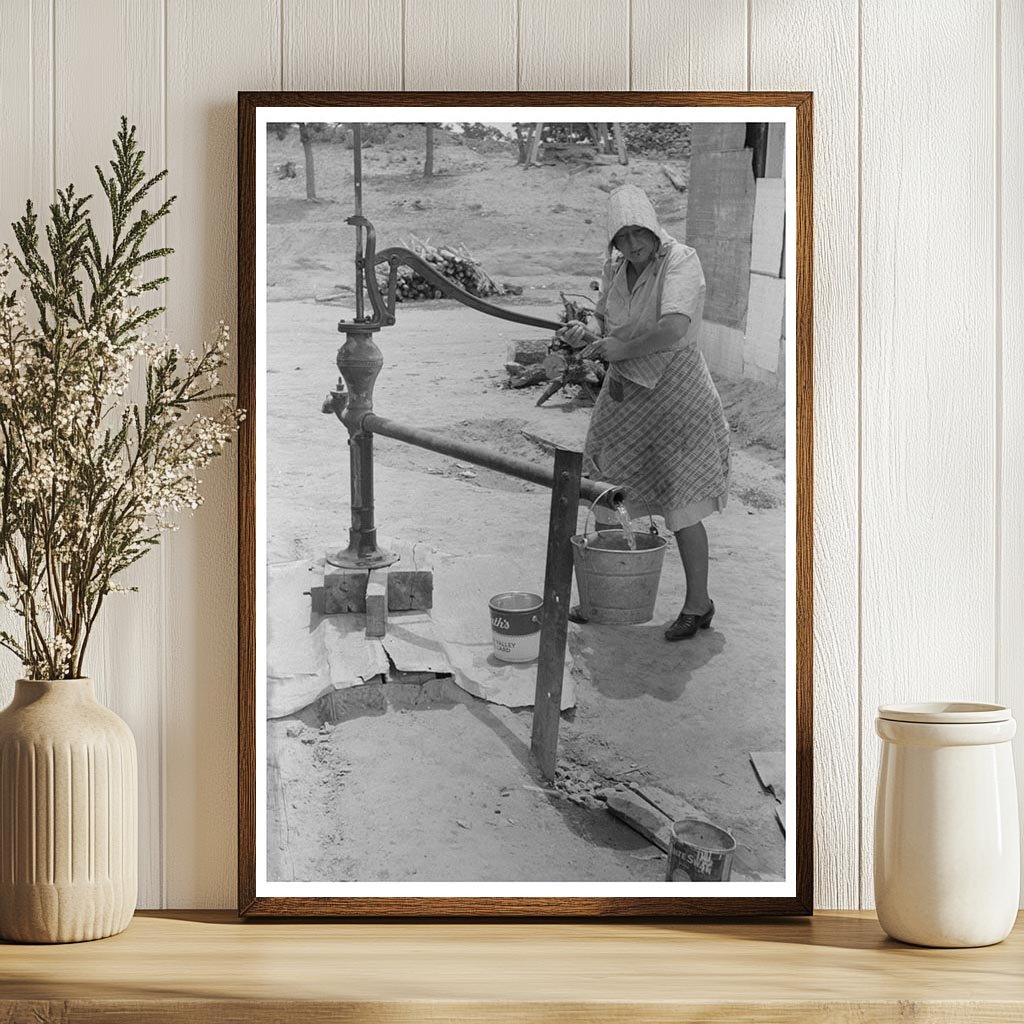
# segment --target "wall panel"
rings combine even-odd
[[[117,0],[4,0],[0,49],[0,223],[10,223],[29,194],[45,205],[55,182],[92,187],[94,163],[104,160],[122,110],[138,125],[150,167],[170,166],[169,190],[180,197],[165,230],[171,256],[166,325],[172,339],[190,348],[235,314],[235,96],[238,89],[813,89],[816,94],[816,522],[816,857],[819,906],[870,905],[872,816],[878,747],[872,724],[878,702],[949,695],[1024,704],[1024,530],[1024,199],[1024,6],[1005,0],[941,0],[926,6],[883,0],[782,4],[772,0]],[[236,472],[233,449],[204,475],[205,506],[131,575],[141,593],[111,600],[90,666],[103,695],[136,730],[142,770],[141,905],[231,907],[235,901]],[[0,658],[0,702],[19,668]]]
[[[638,90],[730,90],[747,88],[748,50],[746,35],[747,25],[747,0],[633,0],[631,30],[631,88]],[[787,20],[784,11],[780,21]]]
[[[53,171],[52,146],[52,20],[49,0],[14,0],[4,8],[3,30],[0,34],[0,136],[9,158],[0,159],[0,243],[15,247],[15,239],[9,225],[23,214],[26,200],[31,199],[37,209],[45,209],[51,195]],[[14,681],[23,674],[20,661],[9,651],[0,647],[0,706],[5,706],[13,695]],[[0,606],[0,627],[16,636],[19,619],[11,612]]]
[[[828,0],[782,7],[771,0],[754,0],[751,21],[751,89],[809,89],[815,93],[815,243],[815,496],[815,855],[816,901],[821,908],[858,906],[859,836],[859,752],[855,724],[859,716],[858,605],[857,580],[858,420],[857,227],[858,88],[856,8],[851,4],[836,4]],[[788,43],[802,34],[835,42],[831,47],[793,47]]]
[[[862,142],[861,415],[861,692],[862,902],[872,903],[871,848],[878,747],[873,725],[877,704],[896,701],[951,698],[990,700],[994,694],[996,553],[996,367],[994,243],[994,9],[991,3],[945,3],[927,7],[890,0],[863,0],[861,46],[863,74]]]
[[[998,295],[996,313],[1001,330],[1001,362],[998,380],[1002,398],[1001,445],[1001,552],[998,636],[999,640],[996,699],[1015,709],[1018,722],[1024,717],[1024,513],[1024,191],[1020,185],[1024,180],[1024,3],[1002,2],[998,43],[1001,75],[997,123],[1001,132],[997,166],[995,223]],[[1024,813],[1024,742],[1019,737],[1015,742],[1018,789]]]
[[[2,241],[13,246],[14,240],[8,224],[23,212],[26,199],[31,198],[37,207],[49,201],[53,177],[52,140],[52,14],[50,0],[10,0],[3,8],[3,30],[0,34],[0,133],[8,157],[0,161],[0,209],[3,219]]]
[[[519,0],[519,89],[524,90],[624,90],[630,88],[629,6],[619,0],[562,0],[558,4],[545,0]]]
[[[58,0],[54,7],[54,161],[57,187],[73,182],[79,194],[93,193],[90,209],[102,240],[110,242],[110,212],[93,168],[98,164],[107,171],[122,113],[138,128],[139,145],[147,152],[147,170],[153,174],[164,166],[163,103],[163,14],[161,0],[112,0],[99,4],[85,0]],[[124,718],[133,730],[139,753],[140,907],[162,906],[164,848],[162,811],[165,666],[161,642],[164,618],[163,553],[152,552],[124,573],[119,585],[140,588],[136,594],[108,594],[90,641],[84,672],[95,679],[97,697]],[[146,391],[140,377],[127,396],[141,402]],[[162,245],[163,229],[154,230],[152,245]],[[158,303],[164,299],[159,292],[144,298]],[[162,274],[162,266],[150,268],[151,277]],[[162,200],[165,190],[159,186],[156,195]]]
[[[169,837],[166,900],[170,907],[234,906],[236,865],[236,654],[237,570],[235,445],[203,474],[204,504],[167,543],[168,613],[163,632],[168,675],[167,726],[166,823]],[[222,0],[214,5],[198,0],[167,0],[167,140],[172,190],[180,196],[168,226],[169,242],[178,250],[170,262],[168,326],[171,337],[187,347],[214,335],[219,319],[233,323],[236,309],[236,92],[280,88],[280,10],[276,0]],[[232,380],[231,366],[222,376]]]
[[[282,70],[282,87],[287,90],[399,90],[402,86],[402,0],[282,0],[283,59]]]
[[[516,86],[516,3],[512,0],[461,0],[456,5],[444,0],[405,0],[404,51],[404,88],[410,90],[514,90]]]

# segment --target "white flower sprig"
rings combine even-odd
[[[20,637],[0,630],[0,644],[20,657],[30,678],[80,677],[89,637],[106,594],[125,590],[114,578],[158,542],[161,531],[176,528],[174,513],[194,510],[201,502],[198,472],[222,452],[243,418],[231,395],[219,390],[219,372],[228,360],[229,329],[222,322],[213,341],[184,356],[175,345],[148,338],[146,326],[163,308],[142,309],[138,298],[167,279],[143,280],[143,265],[170,253],[170,249],[143,250],[146,233],[169,210],[173,197],[151,212],[138,205],[165,173],[146,178],[132,128],[122,118],[110,178],[96,169],[110,208],[114,236],[107,250],[100,245],[86,206],[90,197],[77,198],[72,187],[58,193],[45,231],[48,256],[43,255],[32,204],[14,227],[21,254],[0,246],[0,599],[21,618]],[[145,399],[130,400],[135,367],[145,367]],[[34,299],[34,316],[26,310],[25,292]]]

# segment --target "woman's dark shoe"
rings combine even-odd
[[[696,634],[699,629],[708,629],[715,613],[715,606],[713,600],[709,609],[701,615],[681,612],[665,632],[666,640],[673,642],[691,638]]]
[[[581,605],[573,605],[568,612],[568,617],[569,621],[579,624],[585,624],[589,622],[589,618],[584,614]]]

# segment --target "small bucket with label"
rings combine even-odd
[[[538,659],[543,601],[541,596],[532,593],[515,591],[496,595],[490,599],[489,604],[495,658],[509,662],[527,662]]]
[[[666,881],[673,882],[725,882],[729,880],[735,848],[735,840],[728,832],[706,821],[695,819],[683,819],[674,823],[672,827]]]

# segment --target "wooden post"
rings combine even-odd
[[[552,782],[555,777],[561,700],[573,562],[571,539],[576,529],[582,470],[582,453],[559,448],[555,454],[554,478],[548,536],[542,621],[531,742],[531,752],[545,779]]]
[[[628,165],[628,159],[624,134],[621,123],[614,123],[613,126],[620,165]]]
[[[372,570],[368,573],[365,603],[365,633],[367,637],[385,637],[387,630],[388,593],[388,568]]]
[[[544,127],[543,123],[535,123],[529,142],[526,166],[528,168],[539,162],[538,158],[540,145]]]

